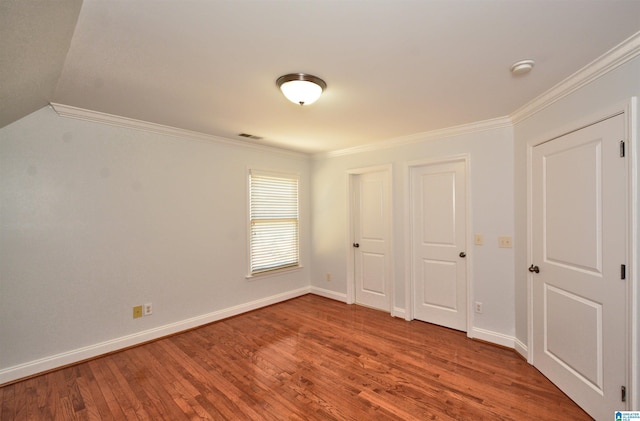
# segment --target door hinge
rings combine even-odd
[[[622,140],[620,142],[620,157],[625,157],[625,142],[626,141]]]
[[[621,265],[621,269],[620,274],[622,280],[626,279],[626,265],[622,264]]]
[[[626,388],[625,386],[621,386],[621,400],[622,402],[626,402]]]

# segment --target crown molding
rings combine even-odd
[[[338,150],[315,154],[314,158],[318,159],[335,157],[379,150],[408,145],[433,140],[457,136],[513,126],[511,119],[507,116],[492,119],[425,132],[390,139],[379,142]]]
[[[453,136],[512,126],[534,115],[547,107],[597,79],[607,74],[640,55],[640,32],[637,32],[581,69],[507,116],[458,126],[391,139],[375,143],[338,150],[315,154],[313,159],[318,159],[334,157],[384,149]]]
[[[514,125],[534,115],[547,107],[597,79],[605,75],[640,55],[640,32],[638,32],[627,39],[593,61],[520,108],[509,115]]]
[[[230,146],[247,148],[261,151],[265,151],[287,155],[299,158],[309,158],[310,154],[288,150],[271,146],[254,144],[239,140],[235,140],[193,131],[143,121],[114,115],[71,106],[57,103],[50,103],[51,108],[61,117],[71,118],[91,122],[147,132],[192,140],[210,142]]]
[[[518,124],[579,89],[630,61],[640,55],[640,32],[637,32],[618,45],[509,115],[492,119],[389,139],[383,141],[332,151],[309,154],[266,145],[259,145],[183,129],[128,118],[51,102],[50,105],[59,116],[176,137],[272,152],[303,158],[322,159],[386,149],[438,139],[509,127]]]

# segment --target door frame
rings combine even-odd
[[[409,321],[414,319],[413,293],[414,285],[413,280],[414,276],[412,263],[414,249],[413,244],[413,234],[414,230],[412,214],[413,187],[412,174],[413,169],[423,166],[445,164],[455,162],[463,162],[465,170],[465,219],[466,231],[465,235],[466,243],[466,305],[467,309],[466,331],[467,337],[472,337],[473,315],[471,303],[473,295],[472,267],[473,259],[471,236],[471,223],[472,219],[471,210],[470,154],[460,154],[456,155],[406,162],[404,176],[406,189],[405,202],[405,248],[406,252],[405,257],[405,319]]]
[[[387,259],[387,273],[385,273],[385,285],[389,293],[389,306],[388,311],[392,316],[396,316],[394,301],[395,291],[393,255],[392,257],[393,248],[393,168],[392,164],[381,165],[347,170],[346,174],[347,178],[347,230],[346,241],[347,257],[346,261],[347,265],[347,271],[346,275],[347,285],[346,304],[353,304],[356,302],[355,269],[355,259],[352,245],[355,241],[354,234],[354,227],[355,209],[354,202],[355,182],[357,177],[364,174],[378,172],[385,172],[386,174],[388,187],[386,193],[388,199],[387,204],[388,217],[387,238],[385,250],[385,255]]]
[[[637,410],[640,405],[640,313],[639,305],[640,293],[636,268],[638,267],[638,210],[638,154],[637,150],[638,136],[638,117],[637,98],[632,96],[629,100],[567,124],[527,143],[527,235],[526,244],[527,266],[533,264],[533,160],[534,147],[618,115],[623,114],[625,121],[626,155],[628,160],[627,171],[627,203],[627,224],[629,231],[626,247],[627,251],[627,324],[626,335],[627,349],[625,358],[627,369],[627,402],[628,408]],[[533,285],[534,279],[532,273],[527,272],[527,363],[534,365],[533,356],[533,323]]]

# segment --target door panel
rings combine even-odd
[[[456,311],[458,306],[457,294],[457,282],[451,282],[452,279],[456,279],[457,269],[456,263],[451,262],[423,259],[423,274],[430,274],[430,282],[424,283],[422,302],[426,305],[436,308],[447,310]]]
[[[424,174],[423,173],[419,181],[421,186],[422,238],[423,243],[435,246],[451,246],[455,247],[456,237],[456,213],[455,204],[456,172],[447,172]]]
[[[596,389],[602,389],[602,308],[601,304],[560,289],[547,285],[545,289],[546,309],[546,316],[549,321],[565,320],[563,323],[552,323],[547,325],[547,332],[545,336],[547,354],[565,369],[580,377],[584,383]],[[586,328],[572,331],[570,326],[581,326]],[[571,341],[566,340],[571,337]]]
[[[383,310],[390,311],[388,238],[390,222],[389,171],[377,171],[354,176],[354,241],[360,246],[354,249],[354,257],[355,299],[356,303]]]
[[[361,261],[362,262],[361,269],[362,275],[361,280],[362,284],[360,290],[362,292],[384,295],[386,294],[385,287],[385,279],[384,275],[385,271],[385,258],[384,254],[366,252],[362,252]]]
[[[626,281],[620,278],[620,265],[626,262],[627,227],[626,223],[627,189],[626,160],[619,156],[619,141],[624,138],[624,116],[619,115],[535,147],[533,153],[533,200],[532,204],[533,264],[539,266],[539,273],[533,275],[533,357],[535,366],[596,419],[609,419],[615,410],[625,409],[625,403],[621,401],[621,388],[626,382]]]
[[[467,299],[466,260],[459,255],[466,247],[466,198],[465,165],[464,161],[456,161],[411,168],[411,185],[412,261],[413,308],[414,318],[460,330],[466,331],[467,321]]]
[[[602,154],[600,141],[592,141],[549,153],[544,157],[545,199],[546,203],[543,216],[545,223],[546,246],[545,257],[549,262],[569,268],[580,269],[601,273],[602,220],[601,173]]]

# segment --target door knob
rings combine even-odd
[[[538,266],[534,266],[533,263],[528,269],[530,272],[535,273],[539,273],[540,271]]]
[[[466,257],[466,253],[464,252],[460,252],[459,255],[460,258],[464,258]]]
[[[359,248],[360,247],[359,243],[353,243],[353,247],[355,248]]]

